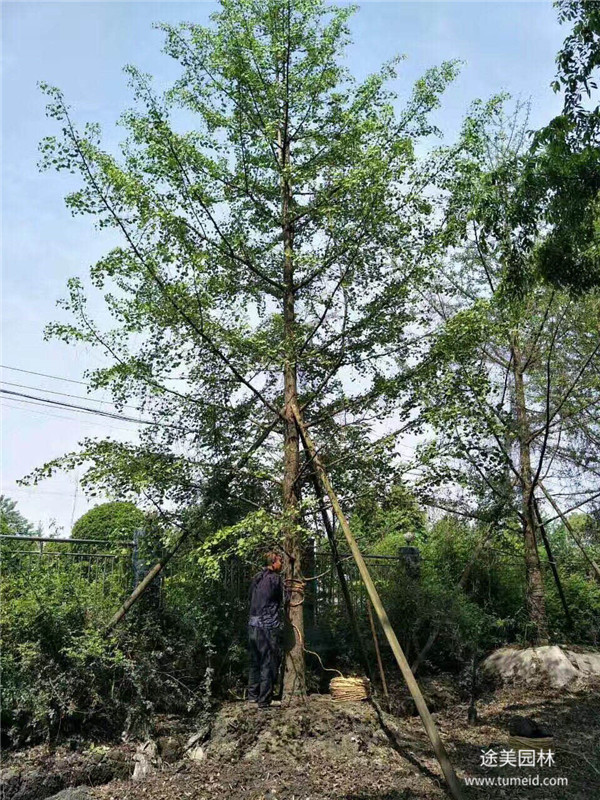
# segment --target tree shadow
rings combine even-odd
[[[376,713],[380,725],[387,737],[393,749],[403,758],[419,770],[421,774],[443,788],[449,795],[449,791],[444,780],[430,770],[427,766],[422,763],[411,753],[402,747],[395,734],[386,723],[382,712],[376,701],[370,697],[370,702]],[[397,798],[406,798],[417,796],[410,789],[406,789],[400,792],[389,794],[389,800],[394,800]],[[348,795],[348,800],[357,800],[361,795],[353,796]],[[381,800],[388,800],[388,795],[381,795]],[[371,795],[362,795],[365,797],[380,797]],[[405,793],[410,791],[410,795]]]

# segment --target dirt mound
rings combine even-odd
[[[209,720],[160,719],[148,729],[150,738],[118,745],[131,773],[136,755],[146,752],[151,741],[155,764],[142,781],[116,780],[91,788],[94,776],[83,782],[87,787],[60,794],[55,800],[272,800],[441,800],[447,796],[438,766],[418,716],[393,717],[365,703],[334,703],[326,697],[311,696],[304,705],[274,708],[264,716],[254,707],[239,703],[225,705]],[[600,694],[595,691],[507,686],[478,699],[478,725],[467,725],[467,703],[458,701],[434,713],[436,724],[460,780],[523,779],[537,770],[505,765],[490,766],[482,763],[482,753],[510,748],[510,730],[516,716],[532,718],[552,734],[556,765],[545,769],[543,777],[568,779],[568,786],[553,786],[549,793],[535,794],[542,800],[586,800],[600,795]],[[532,786],[512,784],[510,789],[483,784],[464,786],[467,800],[531,800]],[[11,756],[9,770],[49,772],[57,767],[56,754],[49,760],[41,747]],[[79,778],[71,772],[66,778]]]
[[[367,702],[336,703],[327,696],[313,695],[305,702],[285,707],[273,706],[269,712],[262,711],[253,704],[236,703],[225,706],[214,719],[205,757],[219,761],[248,761],[260,759],[266,754],[287,753],[302,762],[325,750],[333,759],[365,753],[372,759],[388,760],[396,753],[401,735],[396,721]]]
[[[23,751],[14,753],[8,759],[4,756],[3,761],[8,763],[0,772],[0,795],[3,800],[43,800],[51,797],[62,790],[72,786],[103,784],[117,778],[125,778],[131,775],[133,768],[132,760],[133,748],[125,746],[115,747],[101,746],[95,747],[85,753],[71,752],[64,748],[58,748],[53,752],[49,752],[43,745]]]
[[[145,800],[169,800],[182,797],[181,791],[184,786],[188,796],[197,800],[268,800],[286,799],[319,800],[342,797],[354,800],[370,797],[398,798],[397,790],[400,785],[407,793],[401,797],[417,797],[438,800],[444,797],[441,774],[424,733],[420,731],[415,736],[414,717],[406,721],[390,716],[368,702],[336,703],[327,696],[315,695],[296,705],[274,706],[266,713],[247,703],[234,703],[223,706],[212,721],[210,736],[201,746],[203,753],[198,758],[198,744],[194,743],[195,760],[189,757],[177,765],[166,765],[142,784],[120,783],[93,790],[94,797],[127,799],[143,796]]]
[[[525,648],[504,647],[494,652],[482,662],[482,672],[495,680],[505,684],[513,684],[524,683],[530,685],[542,686],[546,685],[555,688],[559,688],[586,683],[600,683],[600,653],[596,651],[578,652],[555,645]]]

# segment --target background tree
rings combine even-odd
[[[600,187],[600,107],[598,103],[597,78],[600,61],[600,6],[593,0],[557,0],[559,22],[572,24],[572,28],[557,56],[557,76],[552,85],[554,90],[563,94],[563,110],[535,135],[532,146],[535,157],[530,166],[530,182],[549,199],[546,215],[549,228],[536,256],[540,270],[554,285],[580,292],[600,284],[600,209],[598,198]]]
[[[25,518],[17,509],[17,502],[4,495],[0,495],[0,533],[3,535],[39,535],[39,528]]]
[[[87,539],[101,539],[114,542],[121,541],[132,541],[136,532],[143,532],[146,525],[146,515],[131,502],[115,501],[101,504],[89,510],[78,519],[73,526],[71,534],[72,538]]]
[[[537,513],[550,493],[575,505],[597,502],[600,360],[600,339],[597,332],[599,298],[595,290],[577,300],[535,278],[535,262],[543,229],[545,206],[529,183],[531,158],[526,139],[527,118],[519,108],[509,117],[502,112],[502,97],[490,102],[491,119],[476,133],[470,116],[466,123],[473,133],[471,152],[456,161],[456,175],[448,184],[449,233],[453,247],[423,297],[435,332],[414,381],[416,401],[422,403],[423,423],[431,426],[436,436],[420,448],[428,472],[419,484],[434,500],[442,491],[471,496],[471,516],[490,521],[490,513],[503,520],[505,535],[518,519],[526,570],[528,606],[534,640],[545,641],[548,637],[544,582],[535,534],[546,536]]]

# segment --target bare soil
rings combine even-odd
[[[216,717],[206,751],[206,760],[199,763],[183,762],[169,766],[141,785],[117,781],[94,791],[94,797],[104,800],[170,800],[175,798],[249,800],[431,800],[448,797],[440,770],[418,716],[397,717],[385,714],[368,703],[335,703],[325,696],[311,696],[305,704],[275,709],[265,714],[242,703],[226,705]],[[433,714],[454,767],[465,788],[465,798],[534,798],[549,800],[600,798],[600,693],[590,688],[574,692],[548,690],[535,693],[521,689],[504,689],[478,704],[478,725],[467,725],[467,704],[455,703]],[[555,734],[555,767],[485,767],[481,765],[482,751],[508,749],[508,721],[515,715],[531,717]],[[463,779],[474,777],[531,777],[537,773],[542,778],[568,778],[568,787],[503,786],[467,787]]]
[[[411,716],[409,706],[396,700],[394,708],[402,707],[406,716],[391,715],[368,703],[335,703],[327,696],[312,695],[304,703],[263,712],[243,702],[225,704],[213,719],[209,739],[203,744],[205,759],[198,762],[183,757],[169,763],[165,761],[145,781],[117,780],[87,790],[90,800],[217,800],[435,800],[448,797],[440,770],[418,716]],[[503,688],[477,702],[478,724],[467,724],[467,703],[459,701],[451,688],[444,692],[438,685],[433,715],[467,799],[593,800],[600,797],[600,691],[591,686],[576,690]],[[509,749],[508,721],[516,715],[531,717],[554,733],[555,766],[532,767],[482,766],[482,751]],[[467,786],[464,780],[476,777],[534,777],[568,779],[568,786]]]

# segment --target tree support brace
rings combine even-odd
[[[375,681],[358,626],[346,578],[340,558],[332,524],[324,505],[323,489],[313,466],[310,471],[312,484],[319,502],[320,511],[330,546],[334,563],[337,573],[353,633],[360,657],[371,683]]]
[[[338,500],[304,422],[299,408],[294,401],[292,409],[304,446],[312,460],[321,485],[329,497],[333,509],[338,519],[356,563],[370,599],[414,701],[451,793],[455,800],[462,800],[462,793],[458,779],[450,762],[438,732],[419,687],[392,627],[375,586]]]
[[[376,655],[380,678],[382,685],[383,693],[386,699],[388,713],[390,709],[389,702],[389,694],[379,646],[378,638],[373,616],[371,600],[367,599],[367,609]]]

